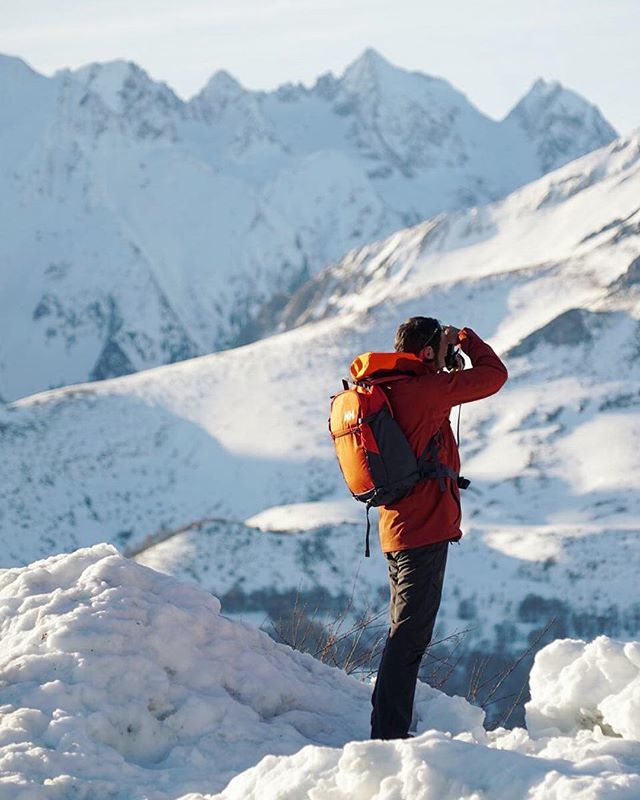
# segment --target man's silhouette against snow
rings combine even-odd
[[[455,479],[447,477],[444,484],[434,479],[420,481],[409,494],[393,504],[380,507],[379,530],[381,546],[387,561],[390,581],[390,628],[382,657],[372,698],[371,737],[381,739],[408,738],[418,671],[423,654],[431,639],[440,602],[449,542],[461,539],[461,513],[459,488]],[[413,317],[398,328],[394,348],[408,379],[390,382],[386,388],[395,417],[416,455],[420,455],[434,435],[439,461],[458,474],[460,466],[458,448],[449,421],[450,410],[456,405],[482,399],[497,392],[507,380],[507,370],[492,348],[469,328],[442,327],[435,318]],[[473,367],[463,370],[461,356],[452,371],[444,371],[448,345],[458,345],[471,361]],[[385,354],[385,365],[388,370],[389,354]],[[369,372],[376,371],[374,359]]]

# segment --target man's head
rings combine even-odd
[[[425,362],[434,362],[437,369],[442,368],[447,348],[441,348],[442,335],[443,329],[437,319],[425,317],[412,317],[398,327],[395,339],[395,351],[412,353]]]

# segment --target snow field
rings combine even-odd
[[[95,800],[171,800],[193,798],[284,800],[436,800],[605,800],[636,800],[640,791],[640,732],[636,724],[640,687],[640,644],[617,643],[602,637],[592,643],[557,641],[538,654],[532,675],[532,700],[527,710],[531,730],[484,732],[482,710],[419,684],[415,714],[418,735],[411,741],[367,741],[370,687],[309,657],[277,644],[255,628],[223,617],[216,597],[128,560],[107,544],[0,572],[0,795],[3,800],[62,800],[70,797]]]

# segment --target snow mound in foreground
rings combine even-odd
[[[457,737],[433,729],[409,741],[377,742],[352,742],[339,749],[308,746],[290,757],[268,756],[253,768],[236,777],[223,792],[208,800],[439,800],[610,800],[637,800],[640,794],[640,643],[620,643],[601,636],[592,643],[568,640],[556,641],[538,653],[531,676],[532,699],[527,708],[528,733],[524,730],[461,733]]]
[[[528,730],[469,731],[456,736],[432,729],[411,740],[386,742],[368,741],[347,743],[341,750],[308,746],[290,757],[268,756],[251,769],[234,778],[222,793],[207,797],[211,800],[430,800],[610,800],[637,800],[640,796],[640,643],[620,643],[602,636],[590,643],[570,640],[555,641],[537,654],[530,681],[532,698],[527,707]]]
[[[221,616],[219,601],[208,593],[125,559],[110,545],[100,545],[0,573],[0,796],[3,800],[75,797],[91,799],[175,798],[187,792],[218,792],[235,775],[257,763],[266,754],[291,754],[309,744],[338,746],[368,736],[370,688],[340,671],[274,642],[259,629]],[[460,698],[449,698],[424,685],[419,687],[416,710],[434,725],[455,734],[465,730],[482,731],[483,713]]]
[[[609,733],[629,739],[640,740],[640,642],[623,643],[601,636],[589,643],[573,640],[559,640],[552,643],[537,654],[530,678],[532,699],[526,706],[527,727],[531,736],[539,737],[572,734],[584,728],[593,728],[596,724]]]
[[[532,677],[533,697],[527,712],[536,738],[521,729],[485,733],[482,711],[420,684],[416,700],[419,737],[405,741],[367,741],[370,687],[289,648],[276,644],[256,628],[224,618],[214,596],[125,559],[110,546],[102,545],[0,573],[0,797],[4,800],[139,800],[214,797],[218,800],[433,800],[605,800],[636,800],[640,795],[640,744],[637,740],[638,644],[624,645],[602,637],[591,644],[557,641],[538,656]]]

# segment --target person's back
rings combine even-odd
[[[380,506],[379,531],[381,546],[388,563],[391,593],[391,624],[372,699],[372,738],[403,738],[408,735],[418,670],[422,656],[431,638],[439,605],[449,542],[460,539],[461,508],[458,482],[450,475],[459,473],[460,463],[457,445],[449,421],[452,406],[486,397],[498,391],[507,379],[507,369],[488,344],[469,329],[442,328],[434,318],[416,317],[400,326],[396,338],[396,355],[406,379],[391,381],[384,386],[396,419],[418,458],[429,446],[433,458],[449,469],[449,474],[441,478],[420,481],[408,495],[390,505]],[[442,370],[449,345],[458,345],[472,361],[471,369],[460,370],[461,361],[451,373]],[[367,369],[370,376],[375,374],[375,356],[368,360]],[[389,354],[384,355],[385,368],[389,369]]]

